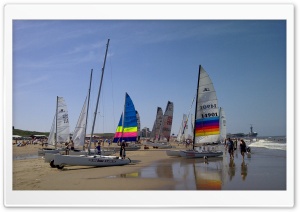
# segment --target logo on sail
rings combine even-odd
[[[208,88],[204,88],[203,91],[204,92],[210,91],[210,89]]]

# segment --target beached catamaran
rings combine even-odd
[[[64,150],[64,145],[58,148],[58,144],[62,145],[64,143],[69,141],[70,132],[69,130],[69,126],[68,111],[67,106],[63,97],[59,97],[57,96],[56,106],[56,110],[49,136],[47,141],[47,144],[53,147],[54,148],[47,148],[39,149],[38,151],[38,155],[45,155],[45,153],[52,153],[54,154]]]
[[[214,157],[223,155],[223,151],[216,149],[216,147],[208,144],[220,143],[220,116],[219,111],[218,102],[215,89],[213,84],[209,76],[202,66],[200,64],[199,68],[196,103],[195,112],[194,128],[193,149],[191,150],[181,150],[180,153],[181,157],[195,158],[202,157]]]
[[[173,119],[173,110],[174,106],[173,102],[169,101],[168,101],[164,115],[162,110],[159,106],[157,109],[156,119],[155,120],[151,134],[151,139],[152,137],[153,141],[148,141],[144,143],[144,144],[148,146],[152,146],[155,148],[172,148],[172,147],[169,142],[171,131]]]
[[[89,155],[67,155],[55,154],[54,157],[54,164],[58,169],[62,169],[65,165],[76,166],[76,165],[81,166],[95,166],[99,167],[108,166],[117,166],[129,164],[132,161],[128,158],[124,159],[122,159],[117,156],[110,156],[94,155],[90,155],[90,147],[92,142],[93,144],[93,138],[94,128],[96,120],[100,96],[104,73],[107,54],[109,43],[109,38],[107,43],[105,55],[100,82],[100,86],[99,87],[97,100],[93,123],[92,127],[92,131],[90,141],[88,148]]]
[[[113,142],[119,144],[124,141],[127,144],[126,149],[128,151],[141,149],[141,146],[136,144],[138,137],[138,117],[139,117],[132,100],[126,91],[125,97],[124,112],[122,113],[115,133]],[[123,119],[123,115],[124,113],[124,117]]]
[[[98,150],[94,149],[90,149],[90,151],[84,148],[88,121],[88,116],[90,97],[91,86],[92,80],[92,76],[93,70],[92,68],[90,76],[90,80],[88,94],[84,102],[80,115],[78,119],[77,124],[73,133],[72,139],[74,143],[75,149],[76,150],[69,150],[69,154],[72,155],[81,155],[94,154],[98,154]],[[100,154],[103,155],[111,155],[115,153],[115,151],[102,148]],[[78,149],[80,146],[83,150]]]

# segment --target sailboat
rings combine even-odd
[[[166,148],[172,148],[172,147],[169,142],[171,131],[173,119],[173,110],[174,106],[173,102],[169,101],[168,101],[164,115],[162,110],[159,106],[157,109],[157,113],[152,132],[151,137],[153,137],[153,142],[148,142],[144,143],[148,146],[153,146],[153,148],[165,149]]]
[[[93,136],[97,113],[101,90],[103,79],[108,48],[109,43],[109,39],[108,39],[102,71],[98,93],[97,101],[96,106],[92,128],[92,129],[89,146],[88,147],[88,155],[67,155],[55,154],[54,156],[54,160],[53,164],[59,169],[62,169],[65,165],[74,166],[78,165],[79,166],[95,166],[99,167],[110,166],[117,166],[129,164],[132,161],[128,158],[123,159],[116,156],[112,156],[94,155],[90,155],[91,149],[91,143],[93,143]]]
[[[73,134],[72,139],[74,143],[75,148],[78,147],[82,147],[82,150],[77,149],[73,150],[69,150],[69,154],[72,155],[87,155],[88,151],[84,148],[85,144],[86,133],[88,120],[89,103],[90,99],[90,95],[92,79],[92,75],[93,69],[91,70],[90,79],[90,83],[87,97],[86,98],[82,109],[76,126]],[[115,153],[115,151],[102,148],[100,154],[103,155],[111,155]],[[98,150],[94,149],[94,151],[90,150],[90,154],[98,154]]]
[[[183,118],[182,122],[177,138],[177,142],[180,143],[185,143],[187,138],[189,137],[185,134],[187,134],[188,126],[188,119],[190,115],[192,117],[191,113],[191,111],[194,101],[196,97],[197,96],[195,96],[192,101],[189,111],[188,115],[184,114],[183,113]],[[180,150],[172,149],[168,149],[170,150],[166,150],[166,154],[169,156],[181,157],[180,156]],[[193,130],[193,123],[191,123],[191,126]],[[191,117],[191,121],[192,119]]]
[[[193,149],[191,150],[181,150],[180,153],[181,157],[194,158],[205,157],[215,157],[223,155],[223,151],[217,150],[215,146],[210,145],[208,144],[218,143],[220,140],[220,116],[219,111],[218,102],[215,89],[213,84],[209,76],[202,66],[200,64],[199,68],[196,103],[195,112],[194,128]]]
[[[187,115],[185,114],[183,114],[183,117],[180,129],[179,128],[179,132],[176,139],[176,142],[180,143],[184,143],[187,137],[187,126],[186,128],[187,124]]]
[[[47,142],[48,145],[53,146],[53,148],[47,148],[39,149],[38,151],[38,155],[45,155],[45,153],[54,153],[52,154],[59,153],[60,151],[64,151],[64,147],[58,147],[58,144],[62,144],[69,141],[70,132],[69,129],[69,123],[67,106],[63,97],[59,97],[57,96],[56,106],[56,110]]]
[[[137,150],[141,148],[141,147],[142,146],[134,144],[137,142],[138,136],[138,119],[137,112],[134,105],[132,100],[128,94],[126,91],[125,97],[124,112],[122,113],[115,133],[113,142],[119,144],[124,141],[125,143],[126,141],[126,150],[129,151],[133,150]],[[123,115],[124,113],[124,117],[123,119]]]

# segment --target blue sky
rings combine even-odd
[[[199,64],[203,66],[212,79],[218,96],[219,106],[224,108],[227,119],[227,133],[248,132],[251,123],[260,136],[279,135],[286,135],[286,21],[276,20],[229,21],[224,20],[166,21],[89,21],[85,20],[59,21],[18,20],[13,22],[13,124],[16,129],[46,131],[50,130],[55,111],[56,96],[63,96],[68,106],[71,132],[75,126],[88,90],[90,70],[94,69],[90,108],[90,115],[94,112],[107,39],[110,39],[109,49],[95,130],[95,132],[114,132],[123,109],[125,92],[130,95],[141,118],[141,127],[152,128],[158,106],[165,110],[168,101],[174,102],[174,112],[172,133],[178,133],[183,113],[188,113],[196,90]],[[90,133],[92,116],[88,124]]]

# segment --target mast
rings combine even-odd
[[[92,126],[92,130],[91,134],[90,141],[88,149],[88,153],[90,154],[90,147],[93,140],[94,127],[95,125],[97,113],[99,101],[99,97],[100,97],[101,90],[103,79],[104,72],[105,68],[107,53],[110,39],[108,39],[106,47],[106,49],[104,61],[102,69],[101,80],[100,79],[100,84],[98,92],[97,102],[95,111],[94,116],[93,124]]]
[[[120,138],[122,143],[123,138],[124,128],[125,115],[126,111],[126,100],[127,92],[125,92],[125,97],[124,108],[122,118],[122,132],[121,137]]]
[[[91,86],[92,78],[93,69],[91,69],[90,80],[90,82],[88,96],[87,110],[85,127],[84,139],[83,150],[85,145],[85,140],[87,128],[88,118],[89,105],[90,97]]]
[[[58,138],[57,130],[58,132],[57,127],[57,121],[58,107],[58,98],[60,97],[57,96],[56,112],[55,118],[56,120],[56,122],[55,126],[56,124],[55,135],[56,133],[55,140],[55,150],[57,147],[57,143],[58,139],[57,136]]]
[[[194,126],[194,130],[193,145],[193,150],[195,146],[196,128],[196,124],[197,114],[198,98],[198,93],[199,87],[200,77],[201,65],[199,65],[198,81],[197,86],[196,100],[195,111]]]

